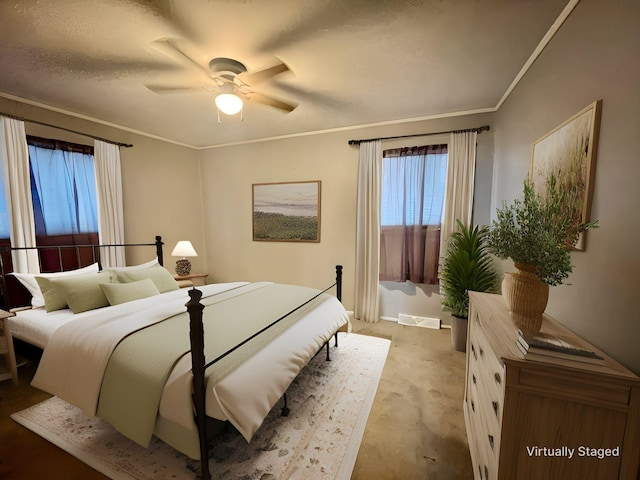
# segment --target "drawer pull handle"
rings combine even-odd
[[[494,444],[494,437],[492,435],[488,435],[488,437],[489,443],[493,451],[495,449]]]
[[[499,373],[495,373],[494,378],[495,376],[495,381],[499,384],[501,384],[501,377]]]
[[[472,377],[472,381],[474,385],[477,383],[475,375],[473,373]]]
[[[477,360],[477,356],[476,352],[475,347],[472,343],[471,345],[471,349],[474,356],[474,359]]]
[[[479,350],[480,356],[483,356],[484,352],[482,347],[480,347]]]
[[[475,412],[475,404],[472,400],[471,405],[472,411]]]
[[[489,474],[487,466],[485,465],[484,467],[485,479],[489,480]]]
[[[495,401],[493,401],[492,404],[494,411],[497,417],[498,413],[499,403]]]

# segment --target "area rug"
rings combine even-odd
[[[273,480],[298,479],[349,479],[352,472],[367,420],[390,345],[390,340],[350,333],[340,335],[338,348],[331,347],[331,362],[325,362],[324,350],[309,363],[289,388],[287,397],[290,414],[286,418],[280,415],[282,404],[276,405],[251,441],[247,443],[233,427],[226,428],[216,439],[210,453],[210,471],[214,479]],[[154,437],[150,446],[146,449],[127,439],[99,418],[87,419],[79,409],[56,397],[12,415],[13,419],[112,479],[196,479],[200,477],[199,462],[191,460]]]

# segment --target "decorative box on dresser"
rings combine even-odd
[[[475,479],[563,479],[637,479],[639,474],[640,452],[640,378],[545,314],[541,331],[561,336],[604,357],[602,364],[552,358],[543,361],[524,358],[516,343],[518,332],[500,295],[470,292],[464,408],[465,420]]]

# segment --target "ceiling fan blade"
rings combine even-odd
[[[258,84],[283,72],[289,71],[289,67],[283,63],[278,64],[278,65],[255,72],[244,72],[240,73],[237,77],[239,81],[248,86],[253,86]]]
[[[290,103],[287,103],[264,95],[256,92],[252,92],[245,95],[247,100],[251,102],[258,103],[279,109],[284,111],[288,113],[294,110],[297,106]]]
[[[294,98],[302,102],[308,103],[312,103],[323,108],[337,109],[344,109],[344,105],[348,100],[341,98],[324,94],[316,91],[309,91],[299,87],[290,84],[278,83],[277,88],[289,97]]]
[[[192,93],[202,93],[203,89],[201,88],[186,86],[156,85],[157,84],[144,84],[144,86],[154,93],[161,94],[169,94]]]
[[[180,44],[179,40],[174,38],[166,37],[151,42],[152,46],[153,46],[163,53],[179,63],[188,65],[193,67],[194,66],[208,77],[210,77],[211,72],[205,67],[191,57]]]

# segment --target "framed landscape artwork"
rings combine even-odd
[[[567,208],[575,219],[575,225],[589,222],[590,210],[598,140],[601,105],[600,99],[585,108],[535,142],[533,146],[530,173],[530,177],[538,194],[545,196],[550,180],[554,181],[561,196],[563,208]],[[584,233],[582,233],[573,248],[577,250],[584,250]]]
[[[321,181],[304,181],[300,182],[268,183],[253,184],[253,241],[308,242],[320,242],[320,234]]]

